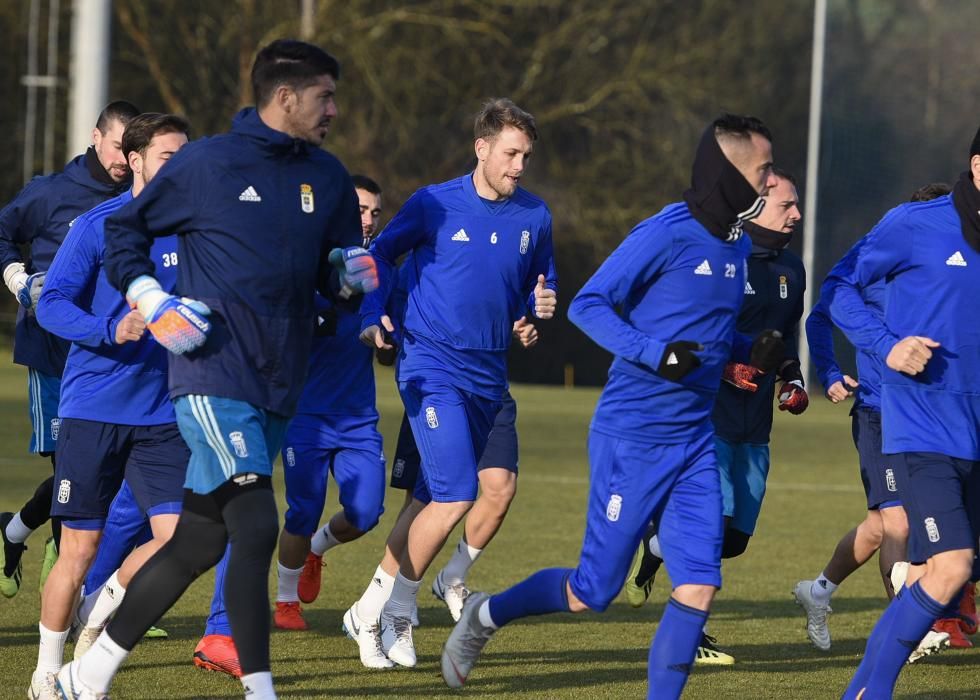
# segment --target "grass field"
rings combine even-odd
[[[684,697],[716,700],[762,698],[838,698],[859,660],[865,637],[885,604],[876,566],[870,565],[849,579],[836,594],[830,623],[835,645],[830,652],[819,652],[805,639],[804,619],[789,593],[797,580],[816,576],[840,536],[863,516],[863,502],[846,411],[817,397],[804,416],[777,415],[769,488],[758,531],[746,554],[724,566],[725,588],[717,598],[709,629],[738,660],[733,668],[695,668]],[[585,454],[586,429],[599,391],[515,386],[521,441],[520,490],[503,529],[472,571],[470,585],[494,592],[545,566],[574,566],[583,529],[588,470]],[[460,696],[502,698],[643,698],[648,647],[669,590],[666,580],[658,580],[648,607],[634,611],[621,596],[604,615],[557,615],[514,624],[497,634]],[[343,612],[360,594],[378,562],[385,537],[403,496],[392,490],[381,526],[358,542],[331,551],[325,559],[324,589],[319,600],[305,611],[312,630],[302,633],[272,632],[273,673],[282,698],[450,697],[438,672],[438,654],[450,628],[448,613],[424,589],[419,601],[422,625],[415,637],[420,660],[416,670],[369,671],[360,666],[355,646],[340,631]],[[113,685],[113,698],[241,698],[241,684],[225,676],[198,671],[189,663],[206,614],[213,578],[206,574],[160,622],[170,633],[170,640],[141,643]],[[38,606],[37,576],[43,538],[36,533],[25,556],[24,587],[14,600],[0,599],[0,698],[23,698],[36,658]],[[46,473],[47,463],[27,454],[26,372],[4,360],[0,368],[0,443],[7,447],[0,461],[0,510],[18,508]],[[896,698],[978,698],[978,650],[949,652],[904,670]],[[379,402],[386,445],[391,451],[400,411],[388,371],[379,374]],[[328,511],[336,508],[336,491],[332,482]]]

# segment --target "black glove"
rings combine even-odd
[[[375,348],[375,353],[378,363],[384,366],[391,366],[394,364],[398,354],[398,345],[394,336],[382,325],[380,329],[383,339],[386,344],[392,346],[388,349],[380,348]]]
[[[777,330],[768,329],[761,332],[755,339],[751,348],[749,364],[765,373],[769,373],[776,369],[785,356],[785,345],[782,338],[782,333]]]
[[[314,337],[328,337],[336,335],[338,322],[338,315],[336,309],[331,308],[316,313],[314,319]]]
[[[659,375],[671,381],[678,381],[702,364],[693,351],[703,350],[703,346],[699,343],[691,341],[679,340],[667,344],[664,353],[657,369]]]

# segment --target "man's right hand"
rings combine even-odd
[[[380,364],[385,365],[390,365],[394,363],[397,348],[392,336],[395,329],[389,316],[383,314],[380,319],[381,326],[373,324],[363,329],[359,337],[361,342],[374,350]]]
[[[519,320],[515,321],[513,327],[512,331],[514,338],[520,342],[523,348],[527,349],[533,347],[538,341],[538,332],[533,323],[528,322],[527,317],[523,315]]]
[[[932,349],[940,347],[940,343],[924,336],[908,336],[894,345],[887,356],[886,363],[889,368],[913,376],[922,372],[933,355]]]
[[[120,345],[129,342],[134,342],[140,340],[145,332],[146,326],[145,320],[138,310],[134,309],[121,319],[117,325],[115,331],[115,342]]]
[[[833,403],[840,403],[853,395],[854,391],[860,384],[848,375],[843,375],[843,379],[834,383],[827,389],[826,394],[827,398]]]

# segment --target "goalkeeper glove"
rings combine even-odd
[[[144,275],[137,278],[131,283],[127,292],[127,299],[132,307],[138,309],[153,337],[169,351],[175,354],[183,354],[196,349],[204,344],[211,329],[211,325],[204,316],[210,315],[210,309],[203,303],[192,299],[176,297],[163,291],[158,281],[150,276]]]
[[[342,299],[347,299],[356,294],[366,294],[378,288],[378,276],[376,263],[372,255],[362,247],[349,247],[344,249],[335,248],[330,251],[328,258],[329,263],[338,270],[341,286],[340,295]]]
[[[782,333],[777,330],[768,329],[762,331],[755,339],[751,348],[749,364],[758,369],[763,373],[767,373],[776,369],[780,362],[785,356],[785,345],[782,338]]]
[[[703,346],[699,343],[691,341],[679,340],[667,344],[656,372],[666,379],[677,382],[700,365],[700,359],[692,352],[703,350]]]
[[[21,306],[28,310],[35,309],[41,294],[44,282],[46,276],[46,272],[37,272],[28,276],[17,292],[17,297]]]
[[[804,412],[807,408],[809,403],[807,394],[803,386],[803,382],[799,380],[795,380],[783,384],[780,390],[779,397],[779,410],[784,411],[788,411],[794,415],[798,415]]]
[[[753,366],[747,364],[734,362],[729,362],[724,367],[722,379],[732,385],[739,389],[751,392],[756,392],[758,388],[758,384],[754,382],[757,376],[764,374],[761,370]]]

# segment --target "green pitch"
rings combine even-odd
[[[839,697],[862,653],[864,640],[885,602],[876,566],[872,563],[846,582],[834,599],[830,624],[835,646],[827,653],[818,652],[805,638],[804,619],[789,593],[798,579],[816,576],[840,536],[863,516],[863,503],[846,409],[816,397],[804,416],[777,416],[769,490],[757,533],[744,556],[724,566],[725,588],[718,596],[709,629],[722,647],[737,657],[736,667],[694,669],[684,697],[722,699]],[[521,473],[518,495],[503,529],[472,571],[470,586],[494,592],[545,566],[574,566],[583,532],[588,472],[584,439],[598,391],[516,386],[521,444]],[[498,698],[635,698],[644,697],[647,650],[669,588],[665,577],[657,582],[649,606],[634,611],[621,596],[604,615],[561,615],[531,619],[502,630],[491,643],[461,695]],[[438,655],[450,628],[448,613],[428,594],[433,568],[420,595],[421,626],[414,636],[420,660],[416,670],[368,671],[360,666],[355,645],[340,632],[343,612],[361,593],[380,558],[384,539],[402,500],[402,491],[388,494],[388,512],[377,529],[357,542],[332,551],[325,557],[324,584],[320,599],[304,611],[312,630],[302,633],[272,632],[273,673],[282,698],[451,697],[439,676]],[[171,634],[167,641],[145,641],[135,651],[113,685],[113,698],[241,698],[241,684],[228,677],[196,670],[190,661],[207,613],[213,578],[206,574],[159,623]],[[36,659],[38,607],[37,577],[44,536],[39,532],[29,542],[22,590],[14,600],[0,599],[0,697],[23,697]],[[48,470],[46,461],[25,455],[29,431],[25,372],[4,362],[0,369],[0,444],[7,446],[0,460],[0,510],[17,509]],[[903,671],[897,698],[976,698],[979,652],[948,651]],[[381,425],[389,454],[393,449],[401,410],[388,371],[379,371]],[[328,512],[336,509],[336,488],[331,481]]]

